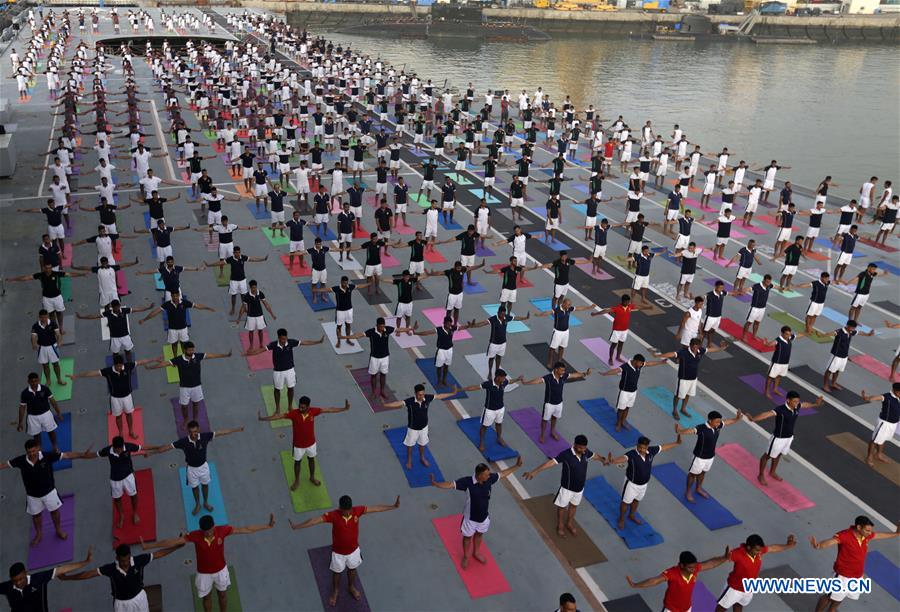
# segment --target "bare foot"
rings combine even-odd
[[[557,531],[557,535],[562,538],[566,538],[566,533],[564,529],[560,526],[558,526]]]
[[[762,485],[767,487],[768,483],[764,475],[765,474],[760,473],[757,478],[758,482]]]
[[[382,389],[379,394],[383,399],[388,399],[388,397],[385,391]]]
[[[871,467],[874,466],[874,461],[872,458],[872,457],[867,456],[865,460],[865,463],[869,466]]]
[[[678,412],[673,410],[672,415],[675,420],[680,420],[680,416],[679,416]]]
[[[560,438],[559,434],[555,431],[551,431],[550,436],[555,440],[559,440]]]
[[[685,493],[685,499],[688,501],[693,503],[695,501],[693,496],[691,492],[689,491]]]
[[[317,479],[314,477],[310,477],[310,481],[313,485],[318,487],[319,486],[321,485],[321,481]]]
[[[133,431],[129,431],[128,436],[133,439],[137,439],[138,437]]]
[[[620,530],[624,530],[624,519],[622,519],[617,522],[617,528]]]
[[[124,516],[120,513],[116,522],[116,527],[118,528],[122,528],[124,523]]]
[[[196,504],[192,511],[192,515],[196,515],[199,513],[200,509],[201,508],[199,504]]]
[[[686,416],[690,416],[689,412],[684,408],[683,407],[680,411],[680,413]]]
[[[351,585],[348,590],[353,598],[357,601],[361,599],[361,594],[358,589]]]
[[[617,432],[621,431],[622,427],[621,425],[617,423],[615,426],[615,431]]]
[[[349,339],[345,340],[345,342],[350,346],[354,346],[355,344],[353,340]]]
[[[704,490],[700,488],[696,489],[697,494],[706,499],[710,498],[709,494]]]
[[[784,480],[778,475],[774,472],[771,472],[770,470],[769,476],[775,480],[780,482]]]
[[[633,515],[629,514],[628,519],[635,523],[639,525],[642,524],[642,520]]]
[[[566,529],[574,536],[578,536],[577,529],[575,529],[574,525],[570,523],[571,524],[567,524]]]
[[[545,440],[545,438],[543,434],[539,435],[539,442],[540,444],[544,444]]]
[[[612,367],[614,364],[614,362],[612,358],[611,357],[608,361],[608,365]]]
[[[203,503],[203,508],[209,512],[212,512],[214,509],[214,507],[207,503]]]
[[[132,517],[132,523],[136,525],[140,524],[141,520],[139,515],[135,512]]]
[[[481,555],[477,552],[473,552],[473,557],[478,561],[483,564],[487,564],[487,560]]]
[[[67,384],[67,382],[59,379],[57,379],[57,384],[61,386],[66,386]]]
[[[883,454],[880,454],[876,455],[876,460],[883,463],[889,463],[889,460],[882,455]]]
[[[423,466],[425,466],[426,468],[430,467],[430,463],[429,462],[426,458],[423,457],[419,459]]]
[[[823,390],[826,392],[831,392],[832,388],[828,385],[823,385]]]
[[[831,384],[832,388],[836,390],[842,390],[845,388],[836,382]]]
[[[764,395],[767,399],[774,399],[771,393],[772,392],[766,391]]]
[[[406,462],[406,469],[409,470],[413,469],[412,468],[412,464],[411,460]]]
[[[38,532],[32,540],[30,544],[32,547],[36,546],[41,542],[42,538],[42,532]]]
[[[338,597],[338,593],[336,591],[331,594],[331,595],[329,599],[329,604],[331,607],[335,607],[337,602]]]
[[[503,438],[498,436],[497,439],[498,446],[499,445],[503,447],[507,447],[507,445],[504,439]]]
[[[485,451],[485,447],[484,443],[480,443],[478,448],[480,452],[484,452]]]
[[[463,556],[460,564],[463,569],[466,569],[468,566],[468,557],[464,556]]]

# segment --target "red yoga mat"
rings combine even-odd
[[[252,356],[246,357],[248,368],[252,371],[266,370],[267,369],[271,370],[273,367],[271,354],[267,351]],[[254,334],[254,348],[258,347],[258,332],[240,331],[240,340],[242,352],[246,352],[249,347],[249,338],[251,333]],[[263,346],[266,346],[270,341],[267,329],[263,331]]]
[[[763,340],[753,335],[749,332],[741,339],[742,329],[742,325],[724,316],[720,323],[720,330],[743,342],[755,350],[762,353],[774,352],[774,345],[766,345]]]
[[[453,563],[472,599],[486,597],[512,591],[511,587],[484,542],[482,544],[479,551],[488,563],[483,564],[473,558],[469,560],[468,568],[463,569],[461,565],[462,555],[462,536],[460,530],[462,515],[458,514],[431,520]]]
[[[299,261],[299,256],[295,257],[294,263],[292,267],[290,265],[290,257],[287,255],[281,255],[280,260],[289,273],[291,277],[298,277],[311,276],[311,268],[307,266],[301,267]]]
[[[152,541],[156,539],[156,519],[154,485],[152,471],[150,468],[139,470],[134,473],[136,483],[140,523],[136,525],[132,522],[132,508],[131,499],[125,494],[122,499],[122,505],[124,516],[123,528],[116,528],[117,512],[114,502],[112,504],[112,531],[113,547],[122,544],[138,544],[142,537],[144,541]]]
[[[136,407],[132,415],[134,433],[137,437],[136,439],[132,438],[128,435],[128,428],[126,418],[124,414],[122,416],[122,422],[123,436],[126,441],[141,445],[145,444],[144,435],[143,412],[141,407]],[[107,438],[109,443],[112,444],[112,438],[118,435],[115,417],[110,412],[107,416],[108,434]]]

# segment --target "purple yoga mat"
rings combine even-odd
[[[74,556],[74,519],[75,511],[74,494],[59,496],[63,504],[59,511],[62,529],[68,534],[67,540],[60,540],[56,536],[50,513],[45,511],[42,516],[43,534],[41,542],[35,547],[29,547],[27,565],[30,570],[61,564],[73,560]],[[33,524],[29,531],[29,543],[35,534]]]
[[[541,413],[533,407],[528,407],[510,411],[509,415],[521,428],[526,434],[547,457],[554,457],[571,446],[564,438],[560,437],[560,440],[555,440],[550,436],[549,423],[546,429],[545,442],[540,444],[539,440],[541,419]]]
[[[608,366],[609,352],[610,346],[608,342],[601,337],[596,337],[594,338],[589,338],[581,339],[581,343],[601,361],[606,366]],[[614,358],[614,364],[618,363]]]
[[[179,397],[169,398],[173,409],[173,415],[175,420],[177,435],[179,439],[188,436],[186,425],[182,419],[181,408],[179,402]],[[197,420],[200,426],[200,432],[206,432],[211,431],[205,400],[199,401],[199,408]],[[189,404],[188,409],[188,420],[191,420],[192,408]]]
[[[377,413],[383,411],[392,410],[384,406],[385,402],[393,402],[397,400],[396,396],[390,386],[386,384],[385,392],[388,397],[385,399],[379,397],[377,400],[370,398],[371,391],[370,376],[368,373],[368,367],[349,370],[351,375],[373,411]]]
[[[704,583],[698,580],[694,589],[692,601],[693,606],[692,609],[697,612],[714,612],[717,603],[715,595],[706,587]]]
[[[765,387],[765,376],[756,373],[754,374],[740,376],[739,379],[747,385],[756,391],[761,395],[764,395]],[[800,413],[801,416],[806,416],[816,414],[816,410],[812,408],[801,408]],[[774,397],[773,401],[780,401],[784,399],[783,395],[777,393],[773,393]]]
[[[329,568],[331,557],[331,546],[320,547],[308,549],[308,553],[323,606],[325,610],[332,610],[336,612],[370,612],[370,607],[358,573],[357,573],[355,585],[361,595],[361,599],[357,601],[349,594],[346,572],[342,575],[338,592],[339,596],[336,606],[330,607],[329,600],[332,589],[332,573]]]
[[[731,283],[725,282],[724,287],[727,292],[729,292],[728,299],[733,298],[741,302],[746,303],[751,303],[752,297],[749,295],[744,294],[740,295],[734,295],[730,293],[734,291],[734,287]],[[714,287],[717,279],[704,279],[706,283]]]

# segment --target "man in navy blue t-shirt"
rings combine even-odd
[[[617,525],[618,529],[624,529],[625,514],[628,509],[628,519],[637,524],[641,524],[641,520],[636,517],[636,513],[639,503],[644,497],[651,475],[653,459],[660,453],[675,447],[681,444],[681,437],[679,434],[673,443],[651,446],[649,438],[642,436],[638,438],[636,447],[619,456],[614,458],[610,452],[604,461],[604,465],[616,465],[626,463],[626,474]]]
[[[750,422],[759,422],[775,416],[775,422],[767,451],[761,455],[759,462],[758,480],[761,485],[766,486],[765,470],[767,463],[771,459],[770,477],[777,481],[784,480],[775,473],[781,457],[789,453],[794,436],[795,425],[800,414],[800,410],[804,408],[813,408],[821,406],[823,402],[823,397],[819,396],[815,403],[801,402],[799,393],[792,390],[787,393],[785,403],[778,406],[771,410],[763,412],[752,417],[746,416]]]

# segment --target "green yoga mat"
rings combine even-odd
[[[289,491],[293,508],[296,513],[302,513],[310,511],[331,508],[332,502],[320,470],[320,462],[317,458],[315,473],[316,478],[321,481],[321,485],[316,488],[308,479],[308,463],[305,457],[301,469],[301,483],[297,491]],[[293,473],[294,465],[292,453],[287,451],[281,451],[280,456],[288,487],[293,483],[294,477]]]
[[[173,366],[168,366],[165,368],[167,381],[169,383],[180,383],[180,378],[177,368]],[[174,359],[174,355],[170,343],[163,346],[163,355],[166,360]]]
[[[289,231],[286,230],[283,237],[277,229],[274,236],[270,228],[264,227],[259,229],[274,247],[289,245],[290,241],[289,236]]]
[[[274,385],[264,385],[260,388],[263,398],[267,415],[271,416],[275,414]],[[283,428],[292,426],[291,421],[283,419],[272,421],[268,421],[269,425],[273,429]],[[281,405],[283,412],[287,410],[287,394],[286,391],[282,394],[282,401]]]
[[[203,135],[208,139],[213,142],[216,142],[217,138],[216,132],[211,130],[203,130]]]
[[[221,268],[214,266],[209,269],[211,269],[215,279],[216,285],[220,287],[225,287],[229,286],[230,278],[230,266],[226,264]]]
[[[66,375],[74,373],[74,358],[69,357],[60,359],[59,364],[63,381],[68,383],[61,387],[56,381],[55,373],[51,364],[51,382],[48,384],[42,372],[41,376],[41,385],[49,386],[54,396],[57,401],[63,401],[70,400],[72,397],[74,382],[72,379],[68,379]]]
[[[227,605],[229,612],[242,612],[242,608],[235,571],[233,567],[229,566],[230,585],[227,591]],[[202,600],[198,597],[194,577],[190,579],[195,612],[204,612],[203,604]],[[214,601],[213,605],[214,609],[218,609],[218,602],[215,587],[210,594]]]
[[[769,315],[772,319],[781,323],[784,325],[789,325],[795,333],[805,329],[805,323],[785,312],[776,312]],[[814,334],[807,335],[807,338],[814,342],[821,344],[830,343],[833,339],[827,336],[822,336]]]
[[[59,279],[59,285],[60,291],[62,296],[65,301],[72,301],[72,279],[68,277],[63,277]]]

